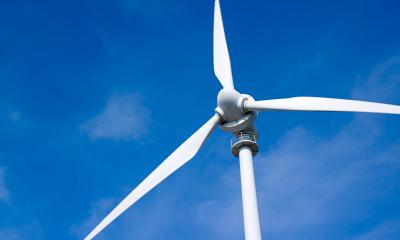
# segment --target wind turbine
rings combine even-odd
[[[262,238],[261,234],[252,158],[258,151],[257,134],[254,125],[254,121],[258,115],[258,111],[286,110],[293,111],[328,111],[400,114],[400,106],[387,104],[352,100],[312,97],[298,97],[256,101],[249,95],[239,93],[234,87],[229,54],[224,31],[219,0],[215,0],[214,21],[214,34],[213,45],[214,71],[223,88],[218,94],[215,114],[199,129],[182,144],[148,176],[91,231],[84,240],[91,240],[127,209],[166,178],[194,157],[209,136],[218,125],[225,131],[233,133],[235,137],[231,144],[233,154],[239,158],[241,181],[245,236],[245,240],[258,240]]]

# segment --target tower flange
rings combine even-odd
[[[239,152],[240,148],[244,146],[248,146],[251,150],[253,156],[257,154],[259,150],[259,147],[256,140],[257,140],[257,135],[253,129],[245,129],[245,130],[235,133],[235,138],[231,139],[231,147],[233,155],[237,157],[239,156]]]

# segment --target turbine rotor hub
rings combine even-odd
[[[224,88],[218,93],[217,100],[218,107],[220,108],[220,113],[225,121],[232,121],[237,119],[243,116],[245,114],[244,113],[242,105],[245,99],[244,98],[240,93],[233,89],[228,89]]]
[[[252,128],[252,123],[255,119],[258,113],[254,112],[247,112],[244,107],[244,103],[247,101],[255,101],[250,95],[242,94],[233,89],[228,89],[224,88],[218,93],[217,102],[218,106],[215,110],[220,116],[223,120],[221,127],[223,130],[235,133],[248,128]]]

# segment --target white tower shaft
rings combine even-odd
[[[239,150],[240,169],[241,179],[242,199],[244,220],[245,238],[247,240],[260,240],[262,239],[261,235],[259,215],[255,183],[252,154],[251,148],[248,146],[242,146]]]

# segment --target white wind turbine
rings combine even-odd
[[[232,77],[230,60],[222,21],[219,0],[216,0],[214,16],[214,72],[223,87],[218,94],[217,101],[216,114],[182,144],[148,176],[92,230],[85,240],[92,239],[111,223],[116,218],[162,181],[194,157],[214,129],[218,125],[224,130],[232,133],[236,136],[231,145],[233,154],[240,159],[240,168],[245,235],[245,240],[261,240],[261,234],[252,158],[258,151],[258,146],[256,142],[257,134],[253,124],[259,111],[287,110],[292,111],[331,111],[400,114],[400,106],[372,102],[314,97],[300,97],[255,101],[250,95],[242,94],[235,90]]]

